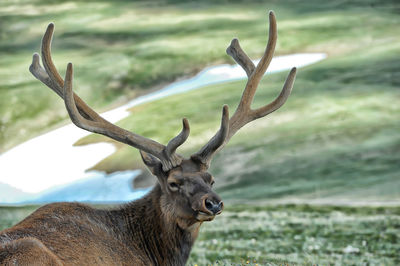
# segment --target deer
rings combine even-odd
[[[46,85],[63,99],[70,118],[75,125],[90,132],[101,134],[138,149],[145,165],[158,182],[144,197],[117,207],[103,209],[76,202],[51,203],[41,207],[16,225],[0,232],[0,265],[7,265],[185,265],[203,222],[211,221],[223,211],[224,203],[218,194],[213,190],[214,178],[208,171],[213,156],[224,147],[238,130],[250,122],[268,115],[281,107],[287,100],[292,90],[296,74],[296,68],[292,68],[279,95],[272,102],[256,109],[252,109],[251,105],[257,88],[272,59],[277,39],[277,27],[274,12],[269,11],[269,35],[264,54],[256,66],[242,49],[237,38],[233,39],[226,51],[247,73],[248,80],[236,110],[230,118],[227,104],[223,106],[220,127],[213,137],[199,150],[188,158],[176,153],[177,148],[187,140],[190,130],[188,120],[183,118],[181,131],[165,145],[129,131],[107,121],[92,109],[77,95],[73,92],[73,65],[68,63],[64,80],[59,74],[53,62],[51,54],[51,45],[55,24],[49,24],[42,40],[41,49],[42,67],[39,61],[41,57],[35,52],[29,69],[33,76]]]

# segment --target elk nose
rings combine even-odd
[[[208,199],[205,199],[205,207],[211,212],[215,215],[219,214],[222,211],[223,207],[223,203],[222,201],[216,202],[212,200]]]

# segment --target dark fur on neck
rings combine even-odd
[[[184,265],[188,258],[193,244],[197,236],[201,223],[195,221],[187,220],[174,216],[173,206],[162,203],[162,191],[158,183],[149,194],[140,199],[122,206],[120,209],[109,211],[108,216],[110,220],[119,230],[118,234],[129,247],[131,242],[135,242],[138,248],[144,251],[146,257],[156,265]]]

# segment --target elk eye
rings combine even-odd
[[[169,182],[171,183],[168,183],[171,190],[173,191],[177,191],[179,188],[179,187],[178,183],[174,182]]]

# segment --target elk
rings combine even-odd
[[[208,171],[213,156],[226,145],[233,135],[247,123],[265,116],[281,107],[290,95],[296,74],[296,67],[291,70],[278,97],[270,103],[257,109],[252,109],[251,105],[258,85],[272,59],[277,39],[277,31],[275,15],[271,10],[269,14],[269,39],[264,53],[257,67],[241,48],[237,39],[232,40],[226,52],[247,72],[248,80],[235,113],[230,118],[227,105],[223,106],[220,128],[210,140],[198,151],[187,159],[176,153],[177,148],[187,140],[190,130],[188,120],[184,118],[182,131],[165,145],[121,128],[105,120],[72,91],[73,67],[69,62],[64,79],[60,76],[53,63],[51,55],[51,44],[54,27],[53,23],[49,25],[42,40],[41,51],[43,68],[39,62],[39,55],[35,53],[30,68],[32,74],[56,93],[63,99],[70,118],[75,125],[88,131],[101,134],[139,149],[143,161],[152,174],[157,177],[158,182],[150,192],[142,198],[113,209],[100,209],[79,203],[54,203],[43,206],[15,226],[0,232],[0,265],[7,265],[131,265],[185,265],[203,222],[212,220],[222,212],[224,206],[222,200],[212,189],[214,178]]]

